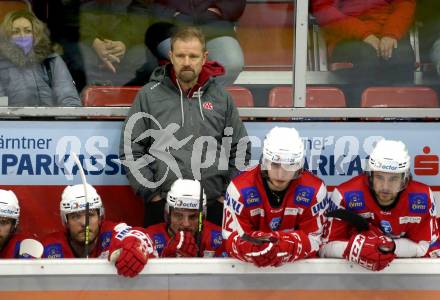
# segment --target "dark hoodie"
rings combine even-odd
[[[75,87],[71,76],[63,60],[56,54],[51,53],[50,44],[44,40],[36,44],[30,52],[25,56],[23,50],[3,37],[0,40],[0,96],[8,96],[8,106],[81,106],[81,102]]]
[[[171,64],[157,68],[152,75],[151,80],[138,94],[133,104],[123,127],[120,148],[120,159],[125,163],[127,174],[130,184],[137,194],[149,201],[153,195],[160,194],[163,199],[177,177],[188,179],[200,179],[199,175],[192,172],[192,165],[196,165],[202,155],[203,161],[213,159],[213,164],[207,168],[202,168],[201,174],[203,186],[207,194],[208,202],[214,200],[223,195],[230,180],[237,172],[235,165],[236,154],[247,162],[250,158],[250,145],[239,147],[242,152],[237,154],[239,140],[247,136],[247,132],[240,118],[231,96],[216,83],[214,77],[224,74],[224,68],[216,62],[208,62],[203,66],[197,85],[186,94],[178,87]],[[222,147],[228,148],[228,144],[222,145],[222,140],[225,136],[224,131],[227,127],[233,128],[229,159]],[[203,152],[200,146],[201,138],[195,143],[198,137],[206,137],[213,146],[208,150],[205,145]],[[163,130],[155,138],[149,129],[159,129],[158,124],[173,135],[166,135]],[[163,162],[171,159],[166,154],[171,154],[180,173],[176,175],[171,164]],[[163,183],[158,187],[148,187],[140,181],[158,182],[163,179]],[[138,112],[149,113],[155,120],[150,119],[144,115],[133,124],[133,119],[139,117]],[[142,161],[146,167],[138,168],[134,160]],[[157,158],[148,163],[146,155],[150,154]],[[128,142],[124,145],[124,131]],[[174,148],[166,146],[174,143]],[[201,168],[195,167],[196,172]],[[246,137],[242,142],[248,141]]]

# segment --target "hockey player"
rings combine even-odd
[[[356,232],[350,224],[340,218],[328,218],[325,231],[324,244],[320,252],[321,257],[343,258],[358,264],[367,269],[378,271],[383,269],[390,264],[395,257],[423,257],[426,253],[431,242],[436,240],[438,231],[435,218],[436,212],[432,192],[427,185],[412,180],[410,172],[410,158],[405,145],[401,141],[385,140],[379,140],[369,157],[367,171],[338,186],[333,192],[331,201],[339,208],[361,216],[369,222],[369,228],[362,232]]]
[[[250,262],[259,267],[272,266],[279,266],[287,262],[291,262],[308,257],[314,257],[319,249],[325,209],[327,205],[326,187],[321,180],[308,171],[303,169],[304,163],[304,144],[297,131],[293,128],[274,127],[267,135],[264,141],[261,164],[255,168],[245,172],[234,178],[228,187],[224,204],[223,225],[223,237],[226,241],[225,245],[227,253],[231,256],[243,261]]]
[[[19,222],[20,212],[20,208],[18,200],[14,192],[5,190],[0,190],[0,258],[39,258],[42,254],[42,245],[36,240],[29,235],[21,233],[17,233]],[[30,245],[32,249],[26,247]]]
[[[181,179],[177,179],[172,185],[170,190],[167,195],[167,201],[165,205],[165,209],[164,218],[166,222],[153,225],[147,228],[147,232],[154,240],[156,249],[161,257],[210,257],[223,255],[221,228],[205,219],[206,215],[206,196],[203,192],[203,222],[200,248],[197,242],[199,215],[198,211],[200,202],[200,184],[198,180]]]
[[[43,239],[44,251],[43,257],[48,258],[82,258],[86,257],[97,258],[105,258],[114,261],[119,275],[130,277],[136,276],[143,268],[150,256],[157,256],[155,252],[150,238],[144,233],[142,228],[133,228],[123,223],[117,224],[104,219],[104,208],[100,197],[96,191],[92,186],[87,184],[87,195],[89,206],[89,227],[88,240],[86,244],[86,202],[84,184],[80,184],[72,186],[67,186],[62,193],[60,205],[60,214],[65,230],[50,234]]]

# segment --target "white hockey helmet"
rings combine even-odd
[[[60,206],[60,213],[63,224],[67,224],[67,214],[83,211],[85,210],[86,203],[84,185],[82,184],[79,184],[71,186],[67,186],[64,190],[61,197]],[[88,184],[86,184],[89,207],[90,210],[94,209],[98,209],[100,217],[104,217],[104,208],[100,197],[94,187]]]
[[[289,166],[289,170],[296,171],[302,170],[304,163],[304,144],[297,130],[293,128],[281,127],[274,127],[268,133],[263,143],[263,161],[265,160],[271,162]]]
[[[15,223],[14,228],[17,228],[19,221],[20,212],[20,208],[18,200],[14,192],[9,190],[0,190],[0,217],[10,218],[16,220]]]
[[[407,149],[404,143],[400,141],[388,140],[383,139],[383,140],[378,141],[375,147],[372,151],[369,157],[367,170],[371,178],[371,172],[378,171],[389,173],[403,173],[403,180],[402,189],[405,187],[409,179],[410,173],[410,157]]]
[[[167,196],[167,200],[165,206],[165,218],[168,222],[169,218],[170,208],[189,209],[198,210],[200,201],[200,191],[201,185],[198,180],[182,179],[178,179],[172,184]],[[203,191],[203,214],[206,215],[206,210],[207,202],[206,195]]]

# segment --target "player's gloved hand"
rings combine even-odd
[[[162,253],[162,257],[175,257],[179,256],[184,257],[196,257],[198,252],[198,247],[195,240],[194,236],[191,232],[187,231],[178,231],[174,236],[167,244]]]
[[[373,228],[368,231],[352,235],[352,236],[344,252],[343,257],[349,261],[354,262],[369,270],[380,271],[389,265],[395,257],[394,251],[395,249],[395,242],[390,238],[385,236]]]
[[[286,232],[280,231],[275,233],[278,235],[278,242],[276,246],[278,247],[278,253],[277,255],[280,259],[280,263],[275,266],[280,266],[285,263],[294,261],[306,257],[311,247],[309,239],[306,234],[302,231],[298,230],[299,231],[292,231]]]
[[[227,241],[226,249],[228,249],[229,255],[243,261],[250,262],[259,267],[273,266],[278,264],[280,260],[277,255],[278,251],[278,247],[274,246],[278,243],[277,233],[266,233],[259,231],[255,231],[249,234],[250,237],[261,240],[266,240],[266,242],[258,243],[254,243],[239,236],[237,232],[233,232]]]
[[[135,236],[127,236],[122,240],[121,244],[121,248],[114,250],[115,251],[110,250],[109,260],[114,261],[117,269],[118,274],[127,277],[133,277],[137,275],[142,271],[148,260],[149,255],[146,242],[142,240]]]

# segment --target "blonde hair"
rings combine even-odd
[[[50,43],[49,32],[45,24],[41,21],[31,12],[23,10],[18,11],[14,11],[7,14],[4,19],[0,27],[2,31],[8,38],[12,36],[12,25],[14,21],[20,18],[25,18],[31,23],[32,27],[33,34],[34,40],[34,44],[37,44],[41,42],[46,43]]]

